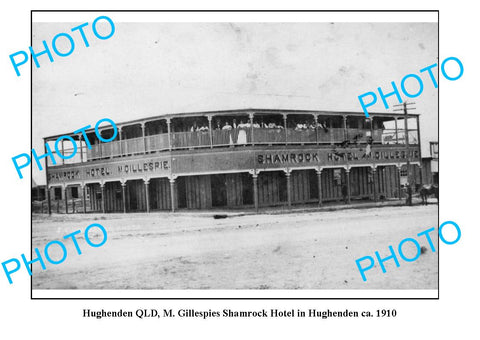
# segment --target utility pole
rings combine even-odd
[[[405,146],[407,161],[407,179],[408,185],[410,188],[412,184],[411,182],[410,161],[409,144],[409,140],[408,119],[408,109],[413,110],[416,108],[408,107],[406,106],[416,104],[414,103],[410,103],[404,102],[403,104],[395,105],[393,106],[396,107],[403,107],[398,109],[394,109],[393,111],[403,111],[404,113],[404,130]],[[409,202],[411,206],[411,199],[409,196],[410,201]]]

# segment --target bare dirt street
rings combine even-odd
[[[212,212],[88,215],[33,215],[33,246],[43,251],[45,244],[79,229],[83,231],[78,237],[82,255],[77,254],[71,240],[64,240],[69,255],[64,263],[55,266],[47,262],[47,270],[42,270],[37,261],[33,266],[33,289],[436,289],[438,277],[438,252],[432,253],[425,238],[415,236],[428,228],[437,227],[438,205],[407,207],[390,207],[302,213],[233,216],[223,219],[214,219]],[[388,246],[398,249],[399,242],[406,237],[416,238],[429,249],[417,261],[408,263],[399,258],[401,266],[397,268],[393,260],[386,261],[387,273],[383,274],[377,262],[372,270],[366,272],[367,282],[363,281],[355,263],[356,259],[379,252],[384,258],[389,255]],[[88,247],[83,238],[83,232],[88,225],[95,222],[102,224],[108,232],[108,241],[99,248]],[[436,250],[438,233],[436,229],[432,236]],[[413,254],[413,248],[405,245],[405,254]],[[52,247],[51,257],[61,258],[61,254],[55,254]]]

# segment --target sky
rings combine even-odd
[[[424,91],[419,97],[408,100],[415,102],[413,113],[419,113],[423,156],[428,156],[428,141],[438,141],[438,92],[426,75],[420,74],[419,70],[438,61],[438,25],[434,23],[287,23],[129,23],[115,22],[115,34],[108,40],[97,39],[88,27],[84,30],[90,46],[86,48],[79,36],[72,34],[76,44],[72,55],[62,58],[55,55],[52,64],[45,55],[39,57],[40,69],[33,66],[32,103],[32,120],[33,148],[43,151],[42,137],[72,132],[88,124],[93,125],[102,118],[107,117],[117,122],[170,113],[252,108],[351,111],[362,111],[358,96],[381,87],[385,93],[391,91],[391,80],[399,86],[403,77],[412,73],[420,75],[424,81]],[[33,49],[40,51],[44,39],[50,44],[53,37],[60,32],[68,32],[80,23],[44,23],[33,23]],[[45,184],[45,173],[33,167],[33,179],[39,184]],[[372,112],[394,112],[385,109],[379,98],[378,103],[370,108]],[[65,40],[59,39],[57,46],[60,51],[69,50]],[[99,25],[99,33],[109,33],[108,25]],[[413,94],[417,88],[414,83],[406,83]],[[396,99],[392,97],[389,102],[396,105]]]

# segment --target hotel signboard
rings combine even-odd
[[[259,171],[276,169],[305,168],[360,166],[397,164],[406,163],[408,157],[411,162],[420,162],[420,151],[418,146],[410,146],[408,154],[404,146],[391,146],[373,147],[369,149],[365,147],[344,148],[338,147],[327,148],[323,147],[294,147],[276,146],[262,149],[232,148],[228,150],[222,149],[201,149],[177,152],[160,157],[138,156],[134,159],[116,158],[86,163],[49,167],[48,172],[48,183],[52,184],[126,180],[130,179],[168,177],[173,174],[178,176],[240,172],[255,170]]]
[[[171,156],[166,157],[154,157],[142,158],[134,160],[117,159],[113,160],[108,160],[79,164],[74,164],[56,167],[49,167],[48,172],[48,183],[51,184],[69,182],[87,182],[97,180],[103,180],[107,181],[111,180],[122,179],[150,177],[167,177],[171,172]]]

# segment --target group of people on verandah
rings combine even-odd
[[[240,119],[238,124],[236,119],[215,119],[212,125],[213,131],[224,131],[220,134],[224,135],[222,139],[227,138],[225,142],[231,145],[237,144],[240,145],[248,144],[247,131],[251,131],[251,128],[269,130],[274,130],[278,132],[285,129],[284,122],[272,119],[264,119],[253,121],[246,119]],[[330,131],[331,124],[324,120],[316,123],[314,120],[300,120],[298,121],[289,121],[287,125],[287,129],[297,132],[308,132],[317,130],[328,135]],[[207,120],[195,120],[189,128],[187,127],[181,128],[184,132],[199,133],[208,133],[210,129]],[[356,139],[366,137],[362,134],[356,136]],[[224,133],[227,131],[232,131],[232,133]],[[369,131],[367,133],[367,137],[370,136]],[[274,137],[275,141],[278,137]],[[270,135],[273,139],[273,135]]]
[[[216,120],[216,123],[213,129],[218,130],[246,129],[253,127],[253,128],[276,129],[284,129],[284,126],[282,124],[278,124],[272,121],[273,122],[266,123],[262,120],[261,122],[255,122],[252,124],[248,121],[240,120],[239,125],[234,118],[231,125],[229,121],[225,121],[222,126],[221,120]],[[314,130],[317,128],[313,122],[299,122],[294,125],[294,129],[298,131],[305,130]],[[195,121],[191,127],[189,132],[198,132],[209,131],[209,126],[205,123],[200,125]],[[318,123],[318,126],[327,132],[328,130],[326,122]]]
[[[234,118],[231,125],[227,119],[222,125],[221,120],[216,120],[215,124],[213,129],[217,131],[220,130],[225,131],[238,130],[237,138],[235,143],[234,142],[231,134],[229,135],[230,143],[231,145],[235,144],[247,144],[247,135],[246,130],[252,128],[275,129],[279,130],[284,129],[284,126],[273,122],[266,123],[262,120],[261,122],[254,122],[253,124],[248,121],[241,120],[238,124]],[[209,128],[206,124],[198,125],[197,122],[194,122],[190,129],[190,132],[208,132]],[[297,123],[295,129],[296,131],[300,131],[310,129],[315,131],[315,125],[311,123],[310,124],[304,123]]]

